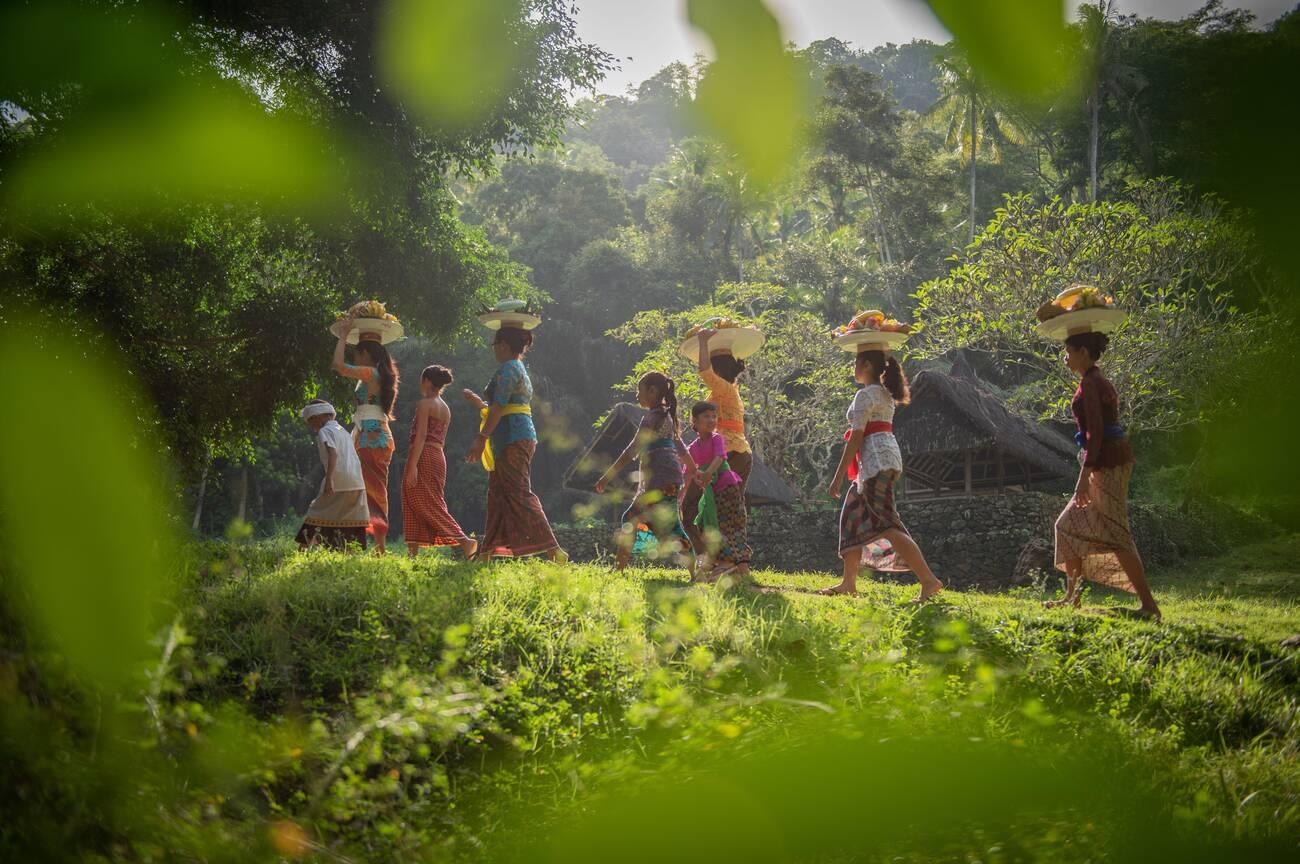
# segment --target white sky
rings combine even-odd
[[[685,19],[685,0],[577,0],[579,35],[614,54],[622,68],[609,74],[599,88],[601,92],[620,94],[630,85],[638,84],[675,59],[689,62],[697,52],[707,53],[708,42],[697,36]],[[765,0],[781,21],[785,38],[801,46],[813,41],[832,36],[866,49],[890,42],[903,43],[919,37],[943,42],[950,38],[922,0]],[[1120,13],[1137,13],[1145,17],[1181,18],[1205,4],[1203,0],[1118,0]],[[1256,13],[1259,23],[1268,23],[1296,4],[1297,0],[1228,0],[1228,7],[1245,7]],[[1077,7],[1079,0],[1067,0],[1070,7]]]

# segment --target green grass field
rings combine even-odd
[[[1107,611],[1130,597],[1085,596],[1085,613],[1041,609],[1041,591],[1000,595],[952,592],[921,610],[906,605],[916,587],[866,582],[859,598],[813,597],[830,575],[756,573],[765,591],[687,586],[684,572],[644,568],[618,577],[604,567],[527,562],[470,567],[432,554],[418,560],[293,553],[286,544],[196,547],[172,640],[139,711],[125,714],[154,768],[123,772],[108,786],[30,761],[17,776],[47,773],[68,788],[43,790],[52,800],[84,800],[50,844],[51,860],[72,848],[122,860],[256,860],[301,854],[327,860],[914,861],[1287,860],[1300,843],[1300,654],[1278,643],[1300,629],[1300,537],[1288,537],[1153,575],[1165,623],[1138,622]],[[85,735],[71,723],[43,730],[49,761],[85,758]],[[156,817],[125,816],[104,799],[126,795],[154,805]],[[35,834],[6,828],[11,849]]]

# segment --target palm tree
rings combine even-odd
[[[719,257],[731,277],[743,282],[746,251],[746,231],[756,249],[763,244],[755,229],[755,220],[765,218],[771,203],[766,189],[750,181],[735,155],[716,143],[702,138],[691,138],[674,145],[666,162],[656,173],[655,180],[675,195],[680,206],[673,208],[669,221],[682,235],[706,244],[716,243]]]
[[[1119,17],[1116,13],[1114,0],[1096,0],[1095,5],[1083,5],[1079,9],[1083,53],[1089,66],[1086,101],[1089,129],[1088,148],[1089,200],[1097,201],[1101,106],[1104,100],[1111,97],[1134,123],[1137,140],[1141,148],[1146,141],[1145,126],[1137,105],[1137,96],[1146,83],[1140,72],[1134,67],[1120,60],[1116,36]]]
[[[976,217],[977,163],[982,151],[990,162],[1000,162],[1004,146],[1009,143],[1020,144],[1026,139],[1022,128],[1003,106],[980,83],[965,56],[955,50],[939,58],[941,96],[924,116],[928,126],[945,131],[947,146],[959,154],[963,163],[970,167],[970,200],[968,226],[968,242],[973,241]]]

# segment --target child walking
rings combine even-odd
[[[742,577],[748,573],[751,551],[747,543],[744,487],[741,477],[731,468],[725,439],[718,431],[718,407],[710,402],[697,402],[692,409],[692,425],[698,437],[687,449],[700,472],[695,480],[689,484],[685,495],[699,502],[696,516],[685,525],[699,560],[713,563],[707,578],[710,582],[733,571]]]
[[[466,558],[472,558],[477,550],[477,542],[467,536],[448,510],[445,498],[447,468],[444,446],[450,420],[450,409],[442,398],[442,392],[454,380],[451,371],[443,366],[431,365],[423,370],[420,381],[422,398],[418,403],[412,423],[410,445],[403,481],[403,528],[409,556],[415,558],[421,546],[442,546],[459,545]]]
[[[622,571],[630,560],[638,523],[645,523],[660,541],[660,550],[666,543],[676,559],[684,559],[691,572],[695,573],[695,563],[691,545],[679,518],[678,497],[683,482],[683,463],[690,478],[694,479],[697,472],[696,465],[680,437],[675,381],[660,372],[648,372],[638,381],[637,402],[647,410],[635,437],[595,485],[597,493],[603,493],[608,483],[634,458],[639,460],[640,470],[636,496],[622,518],[622,524],[615,536],[616,550],[616,569]]]
[[[856,353],[855,378],[863,387],[856,395],[848,411],[849,432],[842,456],[827,490],[833,498],[839,499],[843,481],[847,475],[851,482],[839,518],[839,550],[843,565],[842,583],[819,592],[826,595],[855,593],[858,573],[865,559],[873,570],[888,572],[916,572],[922,590],[916,602],[926,602],[943,588],[900,519],[895,506],[894,488],[903,471],[901,454],[891,428],[895,406],[909,403],[907,380],[898,361],[881,350],[863,350]],[[870,558],[873,545],[883,540],[889,543],[889,552]]]
[[[321,545],[341,550],[354,543],[365,549],[370,518],[360,460],[353,445],[352,436],[337,422],[335,408],[325,400],[315,399],[302,409],[301,416],[316,437],[324,475],[318,496],[311,503],[295,539],[301,548]]]

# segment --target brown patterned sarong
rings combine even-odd
[[[489,473],[486,522],[481,548],[481,553],[495,556],[525,556],[546,552],[559,547],[540,501],[531,488],[530,472],[537,441],[521,439],[496,452],[494,470]]]
[[[719,490],[715,488],[714,492],[719,524],[718,529],[720,545],[716,558],[717,563],[736,564],[748,564],[752,553],[747,541],[747,518],[743,484],[736,484]]]
[[[839,551],[841,556],[855,549],[862,549],[862,564],[872,570],[883,572],[908,572],[909,568],[899,559],[891,545],[879,536],[892,528],[908,534],[896,510],[894,487],[902,472],[887,469],[869,478],[863,483],[863,491],[859,491],[857,482],[851,484],[843,505],[839,520]]]
[[[1096,470],[1094,474],[1098,479],[1099,494],[1086,508],[1079,508],[1072,498],[1055,523],[1055,562],[1057,569],[1065,571],[1066,560],[1082,560],[1082,578],[1132,593],[1136,593],[1115,553],[1119,551],[1137,552],[1130,529],[1128,515],[1128,488],[1134,466],[1130,463]]]

